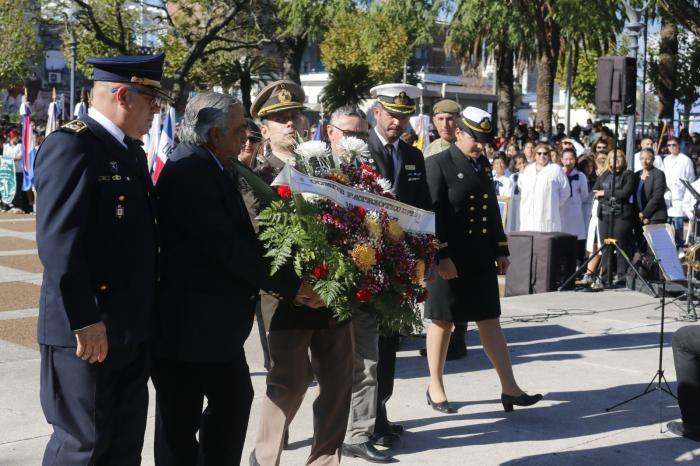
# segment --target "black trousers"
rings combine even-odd
[[[43,465],[113,465],[117,466],[140,465],[146,422],[148,402],[148,391],[147,386],[150,356],[146,344],[110,345],[108,355],[103,363],[90,364],[75,356],[75,348],[40,345],[41,365],[40,399],[44,415],[53,428],[53,433],[46,447],[43,460]]]
[[[612,238],[617,239],[618,245],[628,256],[631,259],[633,243],[633,237],[632,233],[633,227],[633,223],[630,219],[614,218]],[[618,274],[625,274],[628,266],[624,258],[620,257],[615,253],[613,256],[613,271]],[[607,216],[603,218],[599,218],[599,231],[602,238],[606,239],[610,237],[609,230],[609,219]],[[609,257],[615,250],[614,248],[608,248],[603,255],[602,266],[607,269]]]
[[[692,325],[680,328],[673,335],[672,344],[676,374],[678,383],[678,400],[683,422],[700,427],[700,325]]]
[[[239,465],[241,459],[253,396],[253,390],[245,355],[242,349],[239,357],[226,363],[204,363],[166,360],[155,357],[152,364],[152,378],[156,391],[156,426],[154,451],[156,465],[181,466],[214,466]],[[207,409],[203,414],[203,404],[205,395],[208,401]],[[199,430],[199,443],[195,436]]]
[[[378,343],[377,382],[377,410],[375,424],[374,433],[378,435],[383,435],[391,432],[386,410],[386,404],[393,394],[396,360],[396,354],[399,343],[399,334],[387,336],[379,336]]]

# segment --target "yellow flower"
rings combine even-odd
[[[345,184],[348,185],[350,184],[350,180],[348,176],[339,169],[332,169],[331,171],[330,169],[330,174],[334,176],[341,184]]]
[[[393,220],[388,222],[387,229],[387,235],[389,240],[395,242],[400,241],[404,239],[405,234],[403,230],[397,221]]]
[[[364,222],[368,230],[370,237],[378,240],[381,236],[381,227],[377,221],[369,215],[365,217]]]
[[[364,244],[360,244],[355,246],[352,250],[350,254],[356,266],[363,272],[367,271],[376,264],[376,254],[375,249],[368,245]]]
[[[418,284],[422,283],[425,275],[426,265],[423,259],[418,259],[415,266],[413,275],[414,283]]]

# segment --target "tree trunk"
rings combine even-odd
[[[662,23],[660,33],[658,68],[657,94],[659,98],[660,104],[659,119],[673,119],[674,115],[674,111],[676,86],[676,65],[678,50],[678,46],[677,25],[669,18],[662,15]]]
[[[683,127],[687,130],[689,131],[690,125],[690,116],[693,106],[694,102],[686,100],[684,104],[683,121]]]
[[[240,78],[240,89],[242,97],[242,101],[245,111],[246,116],[250,116],[250,108],[252,104],[251,99],[252,80],[250,72],[250,69],[243,69]]]
[[[554,80],[556,75],[557,59],[551,57],[546,53],[541,53],[538,63],[537,90],[537,106],[536,123],[543,123],[545,132],[551,134],[552,130],[553,102]]]
[[[496,61],[497,97],[497,118],[498,128],[505,131],[505,135],[509,135],[513,130],[514,80],[513,74],[514,58],[513,50],[505,44],[499,44],[497,51]]]
[[[286,79],[291,80],[301,85],[300,76],[300,69],[304,51],[305,51],[307,44],[307,39],[301,36],[297,36],[286,41],[285,46],[283,68],[283,78]]]

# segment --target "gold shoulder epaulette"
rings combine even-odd
[[[87,125],[83,121],[76,119],[62,125],[61,129],[67,132],[75,134],[80,134],[88,129]]]

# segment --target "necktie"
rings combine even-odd
[[[395,179],[395,172],[394,159],[393,155],[394,147],[392,144],[388,144],[385,146],[387,155],[387,177],[393,186]]]
[[[500,195],[500,187],[502,187],[502,183],[500,181],[496,180],[494,180],[494,184],[495,190],[497,195]]]
[[[520,193],[519,186],[518,188],[518,183],[519,173],[516,173],[513,178],[514,184],[514,195],[519,195]]]
[[[472,166],[476,173],[479,173],[480,171],[480,166],[477,160],[478,159],[472,158],[470,156],[469,160]]]
[[[573,181],[578,181],[579,179],[579,175],[577,174],[573,174],[575,175],[568,175],[567,177],[569,182],[570,190],[570,197],[573,197]]]
[[[642,208],[646,208],[648,200],[647,199],[645,192],[645,180],[642,180],[640,184],[640,196],[641,204]]]

